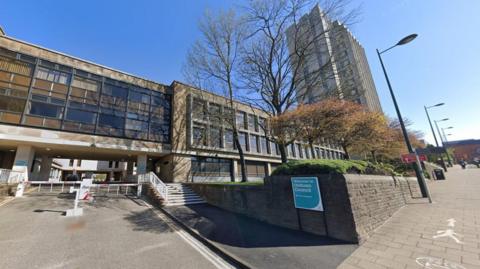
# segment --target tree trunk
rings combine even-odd
[[[345,158],[346,160],[350,160],[350,157],[347,147],[348,146],[342,145],[343,151],[344,149]]]
[[[288,162],[286,150],[286,146],[283,144],[278,144],[281,157],[281,159],[282,163],[286,163]]]
[[[314,146],[312,141],[309,141],[309,147],[310,145],[312,159],[319,158],[320,158],[319,156],[315,157],[315,151]]]
[[[247,182],[246,166],[243,149],[240,144],[238,136],[238,132],[236,128],[234,128],[233,133],[234,142],[236,146],[239,153],[240,161],[241,178],[241,182]]]
[[[371,151],[373,162],[376,163],[377,163],[376,153],[375,150],[373,150]]]

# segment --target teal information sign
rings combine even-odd
[[[297,208],[305,209],[317,211],[323,211],[323,205],[319,186],[317,177],[292,177],[291,179],[294,201],[296,209]]]

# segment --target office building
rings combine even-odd
[[[228,120],[217,115],[231,115],[240,130],[241,143],[244,148],[248,175],[253,180],[269,174],[281,160],[275,145],[270,141],[258,126],[268,118],[262,111],[236,101],[234,110],[230,109],[225,98],[176,81],[169,85],[162,84],[9,37],[0,34],[0,168],[22,171],[26,180],[48,180],[54,159],[74,160],[75,164],[63,169],[63,174],[81,170],[80,160],[96,160],[105,163],[120,162],[123,168],[109,173],[109,178],[134,181],[136,176],[152,172],[166,182],[239,180],[238,151],[233,147],[231,127]],[[343,158],[343,153],[339,148],[331,145],[319,145],[315,147],[316,156],[311,156],[305,144],[297,143],[289,147],[289,158]],[[38,171],[34,169],[35,163],[39,164]],[[97,167],[101,171],[109,170]]]
[[[363,47],[347,28],[339,22],[330,20],[317,4],[309,13],[302,16],[297,24],[289,27],[287,31],[287,36],[290,52],[293,56],[292,64],[301,64],[299,75],[299,83],[297,91],[298,101],[302,103],[311,103],[333,97],[354,101],[365,106],[371,111],[382,112],[381,106]],[[296,48],[306,48],[304,60],[300,60],[295,54]]]

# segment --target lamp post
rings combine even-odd
[[[428,109],[435,107],[443,106],[446,103],[441,103],[431,106],[424,106],[425,111],[430,125],[437,148],[439,147],[439,144],[434,130],[433,127],[428,111]],[[440,156],[441,162],[443,169],[444,167],[445,172],[447,172],[447,167],[445,164],[442,153]],[[439,135],[440,136],[441,136],[440,132]]]
[[[442,129],[443,139],[444,143],[448,143],[447,137],[445,133],[445,130],[452,129],[454,128],[451,126],[446,128],[440,128]]]
[[[431,204],[430,195],[427,188],[422,170],[418,160],[418,157],[411,144],[408,135],[404,122],[397,103],[391,84],[384,65],[381,55],[382,54],[398,46],[404,45],[410,42],[416,38],[418,34],[412,34],[403,38],[394,45],[380,52],[377,48],[376,50],[388,87],[392,98],[402,131],[409,153],[415,154],[417,160],[413,165],[417,178],[421,192],[423,197],[428,197]]]
[[[442,144],[442,146],[445,150],[447,157],[447,158],[449,165],[452,165],[451,159],[447,151],[447,149],[445,145],[444,137],[444,133],[443,132],[443,137],[442,139],[442,134],[438,126],[438,122],[448,121],[450,119],[448,118],[443,118],[445,119],[438,120],[434,120],[438,134],[439,134]],[[454,127],[452,127],[447,128],[450,129]]]
[[[447,156],[447,160],[448,158],[449,165],[452,165],[452,162],[449,154],[447,150],[448,146],[447,146],[448,144],[446,143],[448,143],[447,136],[445,135],[445,131],[443,130],[449,129],[453,129],[453,128],[451,125],[450,127],[444,128],[442,128],[442,131],[444,139],[444,144],[445,149]],[[446,146],[445,144],[447,144],[447,145]],[[449,135],[451,135],[450,133]]]
[[[445,119],[438,120],[434,120],[437,131],[440,137],[441,143],[442,143],[442,147],[444,146],[444,142],[442,136],[442,135],[438,126],[438,122],[448,121],[450,119],[448,118],[443,118]]]

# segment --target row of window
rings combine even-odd
[[[0,122],[19,124],[71,131],[154,141],[168,143],[170,138],[171,95],[131,85],[55,64],[38,59],[38,67],[33,64],[2,56],[6,54],[5,50],[0,50]],[[32,91],[29,97],[29,87]],[[75,74],[70,73],[75,70]]]
[[[209,122],[209,124],[230,126],[231,129],[234,122],[238,128],[254,132],[260,132],[264,133],[266,119],[258,116],[241,111],[234,112],[231,108],[221,106],[217,104],[212,103],[208,103],[208,102],[199,98],[194,97],[192,103],[192,119],[203,122]]]
[[[234,143],[233,131],[228,129],[223,129],[213,126],[211,126],[208,130],[205,125],[194,123],[192,131],[192,142],[194,146],[203,146],[215,148],[222,148],[235,151],[236,147]],[[267,155],[280,155],[279,148],[274,142],[269,140],[267,137],[254,134],[250,134],[245,132],[239,132],[239,142],[242,149],[248,152],[255,153],[261,153]],[[309,145],[298,143],[287,146],[287,155],[292,158],[307,159],[313,158],[330,159],[338,159],[343,158],[343,155],[336,151],[324,149],[317,146],[314,147],[314,151],[313,153]]]
[[[229,177],[233,176],[232,160],[228,159],[217,158],[203,157],[191,157],[191,163],[192,167],[191,169],[193,177]],[[265,162],[250,161],[246,161],[246,172],[248,177],[265,177],[267,173],[266,164]],[[240,165],[238,165],[237,176],[241,175]]]

